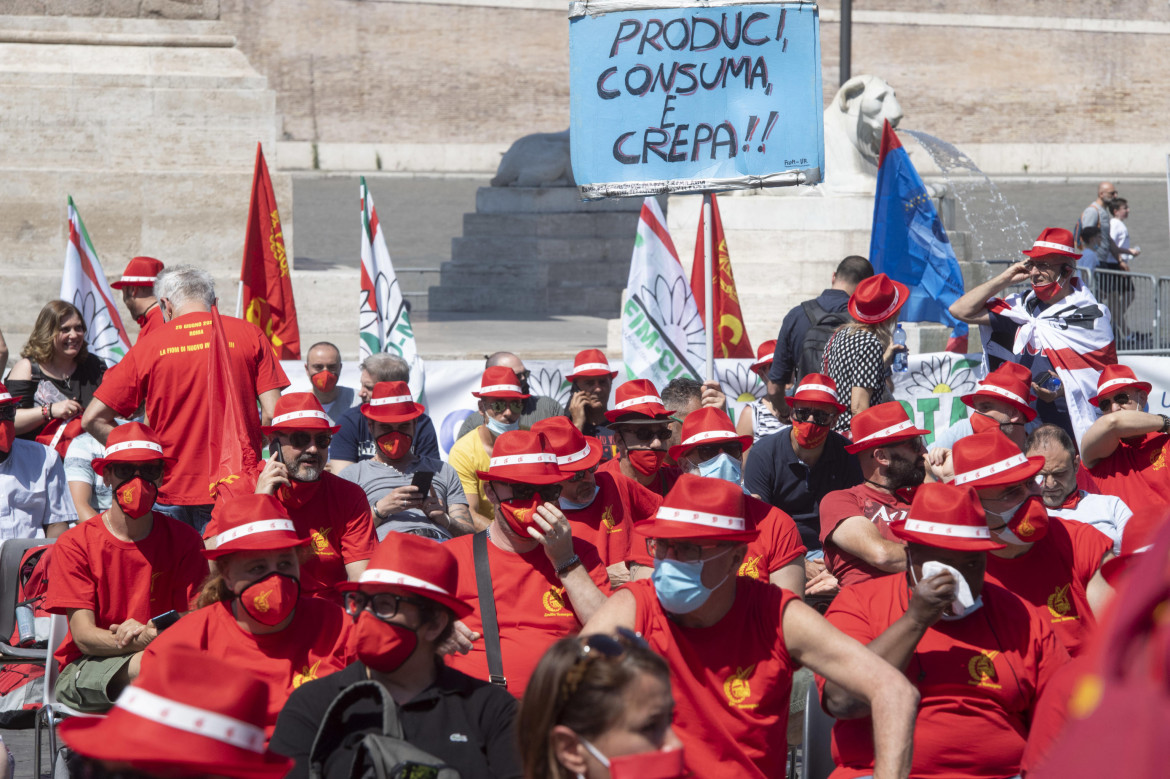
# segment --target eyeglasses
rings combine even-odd
[[[531,375],[531,371],[527,369],[516,373],[516,377],[522,384],[528,380]]]
[[[737,441],[729,441],[722,443],[715,443],[696,446],[693,450],[698,456],[698,462],[705,462],[717,456],[721,453],[725,453],[732,457],[737,459],[742,456],[743,448],[741,443]]]
[[[327,433],[320,433],[313,435],[302,431],[298,431],[287,435],[290,444],[295,448],[300,449],[307,449],[312,441],[318,449],[326,449],[331,445],[332,435]]]
[[[653,558],[664,559],[672,552],[677,561],[685,563],[697,562],[702,558],[705,551],[719,549],[721,545],[710,545],[706,546],[694,543],[664,539],[646,538],[646,545],[647,551]]]
[[[1036,270],[1049,275],[1053,275],[1059,273],[1065,264],[1047,263],[1039,263],[1027,260],[1024,264],[1024,268],[1029,272]]]
[[[623,436],[632,436],[639,442],[643,444],[648,444],[655,440],[664,441],[668,441],[671,437],[671,433],[670,428],[666,426],[649,428],[644,426],[631,426],[620,429]]]
[[[534,495],[539,494],[544,501],[549,502],[553,502],[557,500],[561,493],[561,488],[560,484],[544,485],[510,484],[512,491],[513,499],[523,501],[531,500]]]
[[[575,472],[567,481],[571,483],[579,482],[583,480],[588,476],[592,476],[597,470],[599,466],[595,465],[590,468]]]
[[[810,421],[819,426],[826,427],[830,425],[833,414],[827,411],[809,408],[798,408],[792,409],[791,416],[798,421],[806,423]]]
[[[408,603],[420,609],[425,610],[429,608],[429,604],[421,600],[393,593],[384,593],[369,594],[359,590],[345,593],[344,606],[346,613],[355,618],[368,609],[377,618],[384,621],[394,618],[399,612],[402,603]]]
[[[17,409],[15,404],[7,404],[9,405],[0,406],[0,421],[10,421],[15,419]]]
[[[502,413],[506,410],[510,410],[516,414],[521,414],[523,407],[523,401],[518,399],[516,400],[493,400],[488,405],[492,412],[498,414]]]
[[[136,476],[141,476],[145,481],[154,482],[161,478],[164,472],[164,463],[157,461],[140,463],[129,463],[125,462],[115,463],[110,463],[109,467],[114,477],[121,481],[128,481]]]
[[[1118,406],[1119,408],[1129,404],[1135,398],[1124,392],[1115,394],[1111,396],[1099,399],[1099,405],[1102,410],[1107,410],[1114,405]]]
[[[581,642],[576,661],[566,672],[560,686],[558,698],[562,706],[575,694],[591,665],[600,658],[614,663],[622,660],[631,648],[650,651],[650,646],[641,635],[625,627],[617,627],[616,637],[604,634],[594,634],[584,638],[577,638]]]

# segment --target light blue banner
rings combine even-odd
[[[570,12],[571,155],[574,175],[584,199],[665,193],[818,183],[824,168],[823,113],[818,10],[815,4],[790,2],[739,4],[713,2],[707,7],[649,7],[647,2],[573,2]]]

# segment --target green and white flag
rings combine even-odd
[[[421,402],[425,385],[425,366],[418,352],[408,311],[391,260],[370,192],[363,176],[360,182],[360,195],[362,211],[361,284],[359,314],[360,337],[359,353],[362,360],[374,353],[386,352],[403,358],[410,366],[410,389],[416,401]]]
[[[60,299],[73,304],[81,313],[85,325],[88,350],[103,360],[109,368],[118,363],[130,348],[130,343],[114,301],[114,296],[84,225],[71,197],[68,197],[68,223],[69,235],[60,291]]]
[[[699,380],[705,361],[705,329],[690,286],[666,226],[665,220],[656,200],[648,196],[643,204],[635,242],[622,317],[623,359],[627,378],[649,379],[660,390],[671,380],[680,376]]]

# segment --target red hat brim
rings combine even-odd
[[[340,429],[340,425],[331,426],[320,424],[324,420],[316,419],[299,419],[278,426],[262,426],[261,431],[262,435],[269,436],[279,432],[287,431],[292,432],[297,431],[312,432],[310,431],[328,432],[335,435]],[[306,423],[314,421],[319,423],[311,426]]]
[[[154,282],[124,281],[120,280],[109,284],[111,288],[120,290],[126,287],[148,287],[152,288],[154,286]]]
[[[1109,391],[1104,394],[1104,397],[1108,397],[1130,389],[1135,389],[1143,391],[1148,394],[1152,389],[1152,385],[1147,382],[1136,380],[1130,383],[1112,386]],[[1087,401],[1098,408],[1102,395],[1095,395]]]
[[[757,528],[739,531],[713,528],[691,523],[652,518],[633,523],[634,532],[649,538],[731,541],[749,542],[757,539],[761,531]]]
[[[589,451],[587,455],[580,460],[567,464],[562,464],[558,463],[558,467],[563,473],[572,474],[594,467],[600,462],[603,452],[603,446],[599,439],[586,435],[585,440]]]
[[[532,395],[510,391],[494,391],[490,393],[483,393],[472,391],[472,396],[477,398],[484,399],[528,399]]]
[[[305,546],[310,543],[310,539],[293,539],[287,538],[287,531],[280,530],[260,533],[255,533],[237,541],[230,541],[225,545],[210,549],[201,549],[201,553],[207,560],[215,560],[228,555],[240,552],[260,552],[277,551]]]
[[[901,540],[931,547],[960,551],[991,551],[1006,548],[1005,544],[997,542],[993,539],[980,539],[919,533],[915,531],[909,531],[905,529],[906,519],[900,519],[890,523],[888,527],[891,533]]]
[[[560,472],[556,475],[548,474],[538,474],[518,476],[501,474],[499,471],[493,472],[490,469],[486,471],[476,471],[477,477],[481,480],[487,482],[502,482],[512,484],[527,484],[540,486],[559,483],[570,477],[572,473]]]
[[[1020,253],[1033,259],[1038,259],[1049,256],[1078,259],[1082,256],[1074,252],[1070,253],[1065,251],[1048,247],[1034,247],[1024,250]]]
[[[606,371],[599,369],[590,369],[579,372],[570,374],[566,376],[566,380],[573,381],[578,378],[591,377],[609,376],[611,380],[615,379],[618,375],[618,371]]]
[[[980,489],[988,487],[1003,486],[1012,484],[1032,478],[1044,467],[1046,460],[1045,456],[1032,456],[1026,458],[1028,462],[1011,467],[1004,471],[983,478],[965,482],[958,486],[965,486]]]
[[[908,302],[909,296],[909,290],[908,286],[900,282],[890,279],[890,283],[894,286],[898,293],[898,301],[894,308],[878,318],[870,318],[861,314],[856,305],[856,301],[855,297],[851,297],[848,303],[848,309],[851,316],[857,321],[864,324],[877,324],[883,322],[896,315],[899,310]]]
[[[736,440],[741,444],[743,451],[745,454],[754,442],[754,436],[749,435],[721,438],[709,439],[691,444],[681,444],[670,447],[668,453],[671,459],[678,461],[683,456],[692,450],[700,446],[726,442]]]
[[[909,429],[901,431],[896,434],[871,441],[866,441],[859,443],[852,443],[845,446],[846,451],[852,454],[881,446],[898,443],[920,436],[930,435],[930,431],[925,430],[914,427]]]
[[[976,391],[960,397],[960,400],[969,407],[974,408],[974,402],[976,398],[980,397],[997,400],[1008,404],[1024,413],[1027,422],[1033,422],[1037,416],[1037,412],[1029,406],[1023,405],[1004,396],[993,393],[976,390]]]
[[[144,450],[126,450],[122,452],[118,452],[110,458],[101,457],[92,459],[91,467],[98,476],[104,475],[104,470],[107,465],[114,464],[121,462],[128,463],[137,463],[161,460],[164,464],[164,473],[169,472],[174,466],[177,461],[175,458],[168,457]]]
[[[408,421],[421,417],[425,412],[425,406],[416,402],[412,402],[408,405],[413,409],[409,412],[397,413],[387,413],[388,410],[378,410],[384,408],[367,403],[360,406],[360,412],[363,416],[374,421],[386,423],[396,423]]]
[[[649,413],[627,409],[623,409],[619,411],[609,410],[605,412],[606,419],[612,424],[642,424],[661,423],[671,420],[673,413],[665,409],[661,412]]]
[[[798,398],[794,395],[792,396],[785,396],[785,402],[789,407],[794,409],[797,402],[814,403],[834,407],[838,413],[844,413],[847,407],[838,402],[825,399]]]
[[[335,590],[342,593],[360,590],[372,592],[384,592],[393,589],[406,591],[442,605],[450,609],[454,612],[456,619],[463,619],[474,613],[474,607],[453,596],[445,595],[426,588],[403,584],[390,584],[378,582],[360,582],[346,581],[333,586]]]

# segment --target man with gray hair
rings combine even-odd
[[[531,394],[528,380],[530,373],[518,356],[510,352],[500,351],[486,357],[485,369],[500,366],[507,367],[514,371],[519,380],[523,393],[531,395],[524,402],[518,421],[520,429],[526,430],[539,421],[565,414],[565,408],[552,397]],[[458,440],[485,423],[484,417],[478,410],[466,417],[455,440]]]
[[[335,423],[341,427],[330,445],[327,469],[336,475],[353,463],[371,459],[375,454],[375,444],[365,417],[360,413],[360,404],[346,410]],[[409,382],[410,365],[400,357],[385,353],[377,353],[369,356],[361,363],[360,384],[358,391],[361,403],[369,403],[376,383],[394,381]],[[427,413],[417,418],[413,442],[414,454],[421,458],[440,460],[438,441],[434,424]]]
[[[209,520],[211,511],[208,430],[222,416],[222,409],[211,409],[206,401],[212,331],[210,311],[216,300],[214,282],[209,272],[183,264],[158,272],[154,290],[166,323],[145,335],[117,366],[108,370],[82,417],[82,427],[104,445],[118,415],[129,419],[143,404],[151,426],[174,465],[168,468],[160,489],[156,509],[185,522],[201,532]],[[262,413],[244,415],[248,443],[260,455],[262,425],[269,425],[277,399],[289,382],[264,334],[254,324],[226,315],[221,318],[229,347],[230,365],[240,403],[249,408],[258,401]]]

